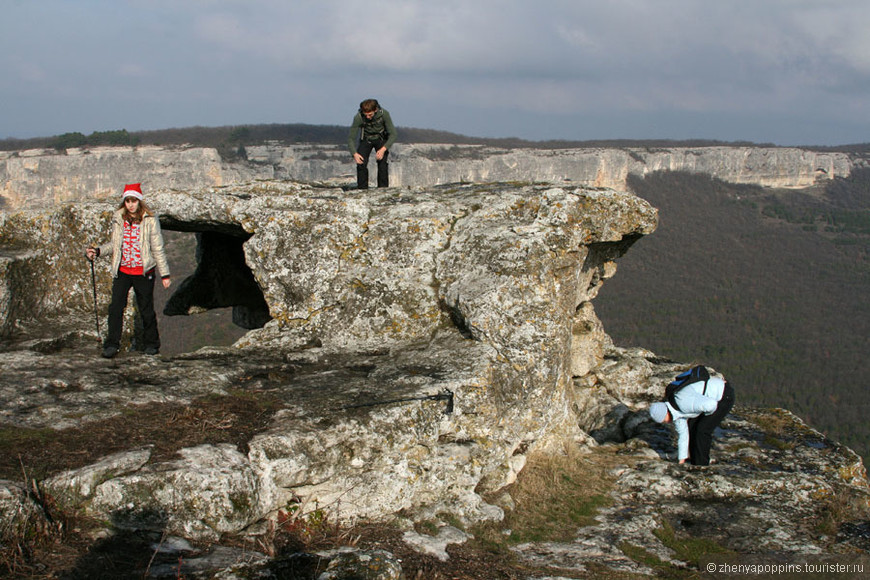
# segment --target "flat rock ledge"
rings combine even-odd
[[[830,526],[841,510],[867,514],[870,498],[864,465],[857,454],[812,429],[786,410],[737,407],[717,432],[713,452],[716,463],[707,468],[677,466],[671,430],[650,422],[641,404],[645,387],[628,390],[625,381],[654,385],[678,366],[641,349],[610,348],[605,361],[586,377],[574,380],[574,388],[611,412],[603,427],[588,426],[588,436],[558,443],[580,448],[583,462],[609,464],[614,481],[607,506],[599,510],[596,524],[580,528],[573,542],[523,544],[513,548],[519,559],[531,569],[556,579],[602,571],[656,576],[658,569],[697,569],[698,561],[674,545],[673,538],[707,541],[710,561],[818,562],[838,555],[844,562],[869,564],[870,524],[865,518]],[[315,386],[333,393],[330,397],[312,397],[332,404],[303,429],[296,427],[302,407],[293,404],[278,412],[273,426],[250,441],[248,455],[233,445],[204,445],[180,450],[176,460],[154,461],[148,447],[120,452],[83,467],[59,473],[41,482],[43,489],[62,504],[78,506],[106,517],[120,533],[148,535],[156,555],[152,577],[175,577],[180,571],[188,577],[280,578],[284,570],[330,569],[339,579],[338,570],[365,570],[371,565],[390,572],[383,578],[401,578],[401,562],[391,555],[354,548],[274,559],[264,554],[220,545],[221,534],[263,535],[269,514],[257,508],[256,499],[265,487],[254,460],[272,437],[294,441],[294,475],[312,471],[318,456],[328,456],[333,470],[319,487],[304,483],[293,490],[330,489],[331,481],[365,483],[364,475],[340,475],[340,470],[355,471],[339,453],[362,448],[367,436],[350,434],[348,428],[377,430],[382,446],[365,458],[359,471],[382,470],[388,477],[369,476],[382,486],[414,469],[409,453],[394,453],[390,441],[417,422],[440,426],[444,433],[456,418],[446,413],[446,400],[395,401],[370,407],[344,408],[342,394],[358,394],[365,383],[359,369],[385,383],[410,359],[435,371],[434,360],[416,353],[407,360],[383,354],[319,359],[308,353],[274,362],[217,348],[167,360],[131,355],[122,362],[94,362],[93,355],[68,350],[47,354],[43,362],[66,358],[115,371],[127,366],[131,377],[141,373],[160,378],[159,369],[170,366],[192,378],[200,365],[228,384],[257,368],[260,374],[248,383],[251,393],[279,392],[289,402]],[[464,505],[436,487],[441,480],[460,483],[475,450],[469,442],[443,439],[437,443],[452,471],[443,467],[430,479],[432,508],[418,511],[436,522],[445,513],[462,515],[468,524],[486,517],[499,521],[502,511],[466,494]],[[439,560],[449,559],[450,545],[465,542],[469,533],[446,524],[431,536],[409,530],[405,535],[406,543]],[[37,517],[39,508],[21,482],[0,482],[0,506],[7,522]],[[160,379],[113,392],[116,406],[130,410],[139,401],[162,397]],[[613,392],[627,393],[627,402],[613,407],[609,402]],[[380,490],[365,488],[369,502],[385,502]],[[279,387],[291,367],[295,386]],[[284,506],[305,504],[300,495],[293,495]],[[338,511],[341,500],[316,506]],[[409,486],[393,484],[388,493],[400,493]],[[403,524],[392,515],[383,520]],[[454,414],[463,412],[457,399]],[[220,362],[223,373],[210,368]],[[184,396],[172,400],[183,407]],[[215,393],[213,384],[202,393]]]

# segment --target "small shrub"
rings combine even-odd
[[[15,575],[25,576],[30,571],[37,552],[61,538],[65,529],[63,514],[56,510],[53,499],[45,494],[36,481],[30,478],[24,469],[25,482],[24,480],[25,497],[28,502],[24,504],[18,514],[5,514],[6,521],[0,522],[0,573],[4,577]]]

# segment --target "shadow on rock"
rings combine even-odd
[[[79,559],[74,568],[59,576],[65,580],[126,579],[134,577],[144,577],[155,554],[155,546],[160,544],[161,534],[156,532],[136,530],[119,530],[93,544],[85,555]]]

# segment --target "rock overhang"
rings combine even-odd
[[[238,271],[247,268],[271,318],[232,347],[175,357],[161,370],[149,361],[134,361],[121,382],[132,396],[183,402],[207,391],[224,392],[269,382],[249,379],[264,367],[283,404],[270,427],[249,441],[245,459],[255,477],[247,518],[259,517],[299,499],[309,506],[341,506],[340,518],[373,517],[407,509],[436,509],[452,505],[472,519],[494,515],[477,492],[498,488],[515,476],[514,454],[555,436],[579,436],[572,414],[572,375],[586,373],[609,344],[590,304],[603,280],[613,274],[613,260],[656,225],[656,211],[634,195],[615,191],[525,184],[485,184],[359,191],[311,187],[291,182],[259,182],[251,184],[186,192],[166,191],[148,196],[166,228],[195,232],[214,246],[200,249],[200,276],[213,284],[213,295],[225,289],[219,274],[234,251]],[[35,223],[60,219],[68,230],[63,239],[98,238],[111,211],[96,203],[29,218]],[[88,391],[119,371],[90,364],[80,357],[78,387],[61,393],[59,398],[87,410]],[[61,355],[19,355],[19,379],[45,387],[46,400],[59,397],[47,357]],[[61,278],[58,288],[46,288],[44,303],[75,311],[92,289]],[[27,230],[27,245],[58,248],[57,230],[35,226]],[[80,271],[78,280],[87,280],[78,247],[60,253],[58,266]],[[143,473],[114,478],[113,494],[126,483],[138,495]],[[108,272],[101,268],[99,284],[108,286]],[[161,471],[150,467],[147,482]]]
[[[460,302],[474,299],[473,292],[458,296],[455,281],[476,278],[480,282],[474,293],[508,290],[505,281],[521,280],[538,286],[548,276],[559,279],[561,269],[571,269],[586,246],[601,249],[611,243],[619,256],[639,237],[655,229],[655,210],[637,197],[616,191],[513,184],[460,185],[429,188],[360,191],[306,187],[296,183],[275,181],[181,193],[160,193],[151,198],[166,228],[197,232],[206,248],[225,245],[216,255],[212,271],[238,263],[238,258],[222,259],[241,245],[244,250],[244,267],[250,268],[268,306],[268,317],[284,330],[298,328],[356,326],[356,341],[364,334],[378,334],[375,344],[394,336],[396,341],[416,340],[430,333],[432,323],[439,324],[445,311],[455,318],[462,310]],[[598,265],[580,264],[591,273]],[[547,265],[534,272],[529,265]]]

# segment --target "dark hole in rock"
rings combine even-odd
[[[242,244],[251,236],[242,230],[234,231],[197,230],[190,224],[163,224],[166,251],[172,272],[173,285],[166,291],[159,289],[155,292],[155,308],[158,313],[161,338],[161,352],[168,354],[193,351],[203,346],[225,346],[233,343],[251,329],[260,328],[270,320],[269,309],[262,292],[245,260]]]

